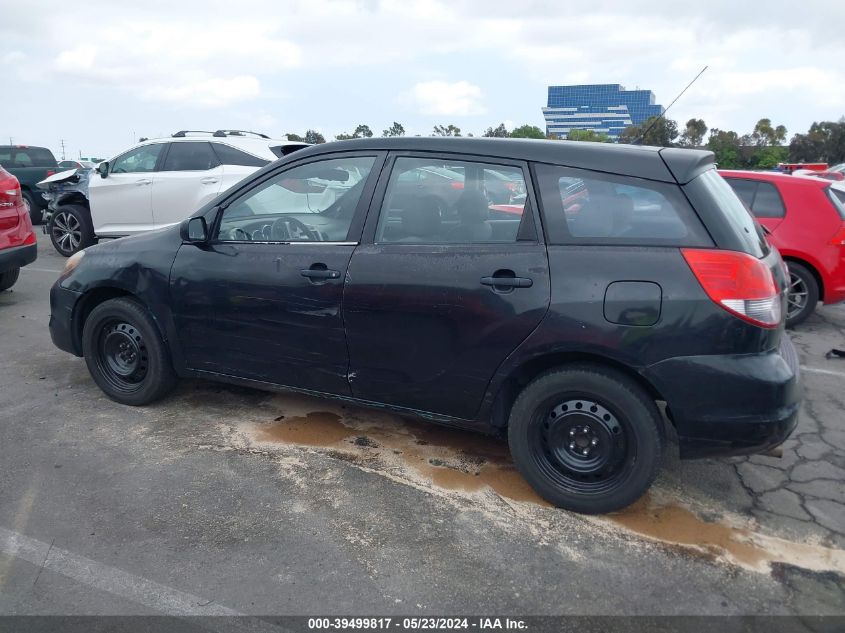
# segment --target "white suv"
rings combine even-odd
[[[145,140],[123,153],[99,164],[95,171],[85,173],[67,172],[48,179],[53,186],[76,178],[80,186],[58,187],[52,196],[46,228],[57,251],[68,256],[104,237],[122,237],[178,223],[220,193],[263,166],[308,144],[273,139],[263,134],[237,130],[219,130],[215,132],[181,131],[169,138]]]

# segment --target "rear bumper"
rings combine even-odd
[[[78,356],[82,356],[81,343],[74,334],[73,321],[74,309],[81,294],[62,287],[58,281],[51,288],[50,295],[50,304],[51,312],[49,322],[49,327],[51,338],[55,346],[62,350]]]
[[[37,257],[37,243],[0,250],[0,272],[2,272],[16,268],[20,268],[35,261]]]
[[[802,396],[798,358],[789,336],[784,332],[779,350],[763,354],[683,357],[668,359],[647,368],[644,374],[658,389],[665,399],[678,434],[681,459],[723,455],[737,455],[763,452],[781,444],[796,427]]]

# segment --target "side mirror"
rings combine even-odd
[[[186,243],[204,243],[208,241],[208,225],[204,216],[190,218],[182,222],[180,229],[181,239]]]
[[[97,167],[97,171],[102,178],[106,178],[108,174],[109,169],[109,165],[108,161],[104,161],[99,163]]]

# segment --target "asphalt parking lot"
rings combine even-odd
[[[845,360],[826,360],[825,351],[845,344],[845,306],[823,307],[793,334],[804,368],[805,402],[798,429],[786,445],[783,458],[756,457],[680,462],[669,452],[659,481],[644,500],[617,516],[587,518],[545,506],[513,470],[505,444],[495,440],[419,424],[381,413],[313,399],[273,394],[197,381],[185,381],[163,402],[147,408],[129,408],[109,401],[92,382],[83,361],[56,350],[50,340],[48,290],[65,262],[39,234],[39,259],[23,271],[16,287],[0,295],[0,609],[3,614],[420,614],[468,613],[565,614],[845,614]]]

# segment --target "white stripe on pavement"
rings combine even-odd
[[[25,560],[36,566],[67,577],[88,586],[132,601],[168,615],[181,616],[231,616],[244,615],[236,611],[213,603],[213,602],[95,561],[10,530],[0,527],[0,553]]]
[[[38,268],[28,266],[24,266],[21,270],[26,271],[39,272],[57,274],[61,274],[62,271],[58,270]]]
[[[842,378],[845,378],[845,372],[842,372],[824,369],[810,367],[801,365],[800,369],[804,372],[835,376]]]

